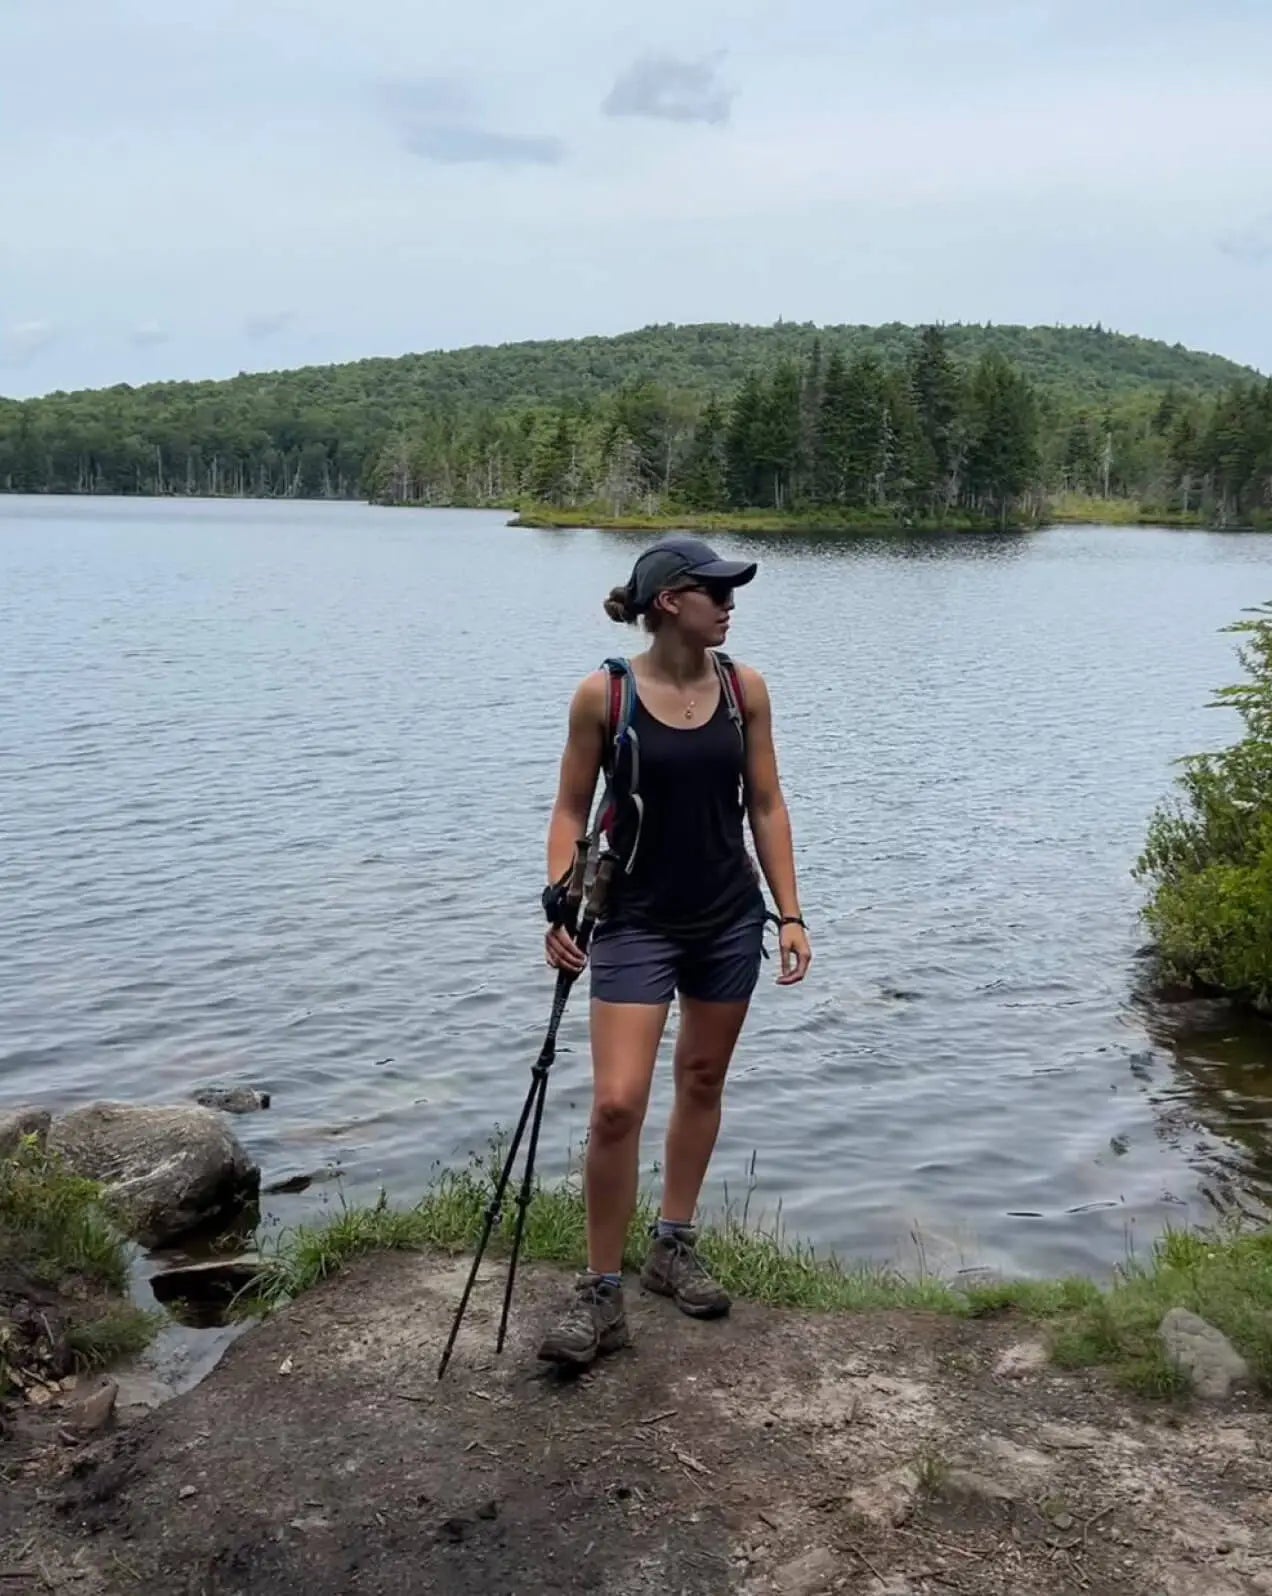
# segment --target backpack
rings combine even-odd
[[[636,701],[635,680],[629,659],[608,657],[601,666],[608,672],[608,699],[607,732],[603,763],[606,785],[597,814],[597,831],[607,837],[611,850],[618,855],[624,873],[630,874],[636,857],[643,822],[644,808],[639,786],[640,763],[639,738],[633,724]],[[720,650],[710,650],[727,713],[735,728],[745,756],[745,698],[739,673],[731,658]],[[739,805],[745,801],[745,778],[739,783]]]

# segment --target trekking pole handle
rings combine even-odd
[[[577,920],[578,913],[583,901],[589,848],[588,838],[584,837],[577,841],[566,892],[566,903],[573,919]]]

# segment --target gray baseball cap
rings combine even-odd
[[[746,585],[757,573],[756,562],[723,559],[705,542],[689,536],[673,535],[660,540],[642,553],[635,564],[627,590],[632,612],[638,615],[649,609],[660,592],[701,582],[716,582],[733,586]]]

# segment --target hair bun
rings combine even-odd
[[[624,585],[613,588],[603,604],[604,611],[611,620],[623,624],[633,624],[636,619],[632,606],[629,588]]]

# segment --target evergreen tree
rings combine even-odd
[[[728,484],[726,460],[726,422],[719,402],[713,398],[708,402],[699,419],[689,448],[676,480],[677,497],[689,510],[704,511],[726,508],[728,501]]]
[[[1063,463],[1065,487],[1077,493],[1092,494],[1096,492],[1100,474],[1100,454],[1095,430],[1089,415],[1084,410],[1076,416],[1069,428]]]
[[[882,368],[874,355],[866,354],[854,361],[846,373],[846,401],[842,442],[841,476],[847,503],[866,507],[878,502],[880,481],[886,477],[886,465],[890,434],[887,391]]]
[[[945,335],[937,326],[924,327],[909,367],[909,386],[917,422],[918,436],[914,464],[915,487],[934,511],[948,508],[958,496],[958,477],[962,451],[958,425],[961,397],[960,377],[948,351]]]
[[[14,491],[25,493],[44,491],[48,487],[49,464],[46,452],[32,422],[30,411],[23,406],[18,423],[14,447],[11,477]]]
[[[847,444],[848,387],[846,363],[840,352],[836,349],[831,355],[824,373],[814,448],[813,477],[813,495],[816,502],[826,505],[844,505],[847,501],[847,485],[844,466]]]
[[[550,425],[545,428],[535,449],[529,472],[528,490],[532,498],[542,503],[563,504],[569,502],[569,490],[573,452],[573,441],[569,418],[561,411],[554,426]]]
[[[1037,405],[1030,385],[1000,354],[989,352],[979,362],[971,382],[967,471],[968,486],[976,506],[996,515],[1004,527],[1014,502],[1032,483],[1038,462]]]
[[[765,403],[761,380],[757,373],[751,371],[744,380],[735,397],[731,410],[725,445],[726,486],[729,504],[738,507],[760,503],[759,488],[760,474],[757,462],[760,449]]]
[[[758,487],[757,503],[779,509],[789,506],[800,456],[801,414],[801,383],[798,368],[791,362],[783,362],[774,373],[767,390],[762,392],[758,423],[753,441]]]

